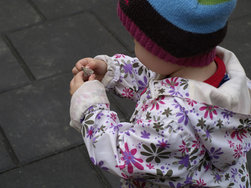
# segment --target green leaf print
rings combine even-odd
[[[144,144],[142,145],[145,150],[146,151],[142,151],[141,154],[147,157],[146,162],[148,162],[148,163],[152,161],[153,160],[155,160],[156,163],[160,163],[162,161],[159,159],[164,158],[169,158],[169,154],[170,156],[171,152],[165,152],[163,148],[159,147],[158,148],[154,145],[156,144],[151,143],[149,148],[148,146]]]

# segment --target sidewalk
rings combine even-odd
[[[118,52],[133,55],[133,44],[131,38],[121,25],[116,15],[116,0],[0,0],[0,30],[1,34],[0,43],[0,153],[0,188],[33,188],[42,187],[51,188],[90,187],[94,188],[103,187],[119,187],[119,178],[106,173],[93,165],[89,158],[80,134],[69,126],[69,105],[70,101],[69,88],[69,83],[72,77],[71,70],[77,60],[84,57],[92,57],[98,54],[105,54],[112,55]],[[236,53],[245,68],[247,74],[251,79],[251,0],[240,0],[237,8],[229,21],[229,32],[222,46],[226,47]],[[123,100],[109,93],[112,108],[119,114],[121,121],[128,120],[134,106],[133,102]],[[251,163],[248,165],[251,172]],[[249,157],[251,162],[251,155]]]

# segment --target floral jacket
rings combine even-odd
[[[246,166],[246,155],[251,147],[251,118],[250,113],[251,101],[248,87],[249,81],[246,77],[245,73],[234,54],[220,47],[217,47],[217,55],[222,58],[226,65],[226,69],[230,79],[218,88],[214,87],[202,82],[175,77],[171,78],[159,79],[157,74],[152,72],[139,62],[138,58],[133,58],[123,55],[116,55],[112,57],[104,56],[95,57],[104,60],[108,63],[108,71],[102,82],[96,81],[87,82],[80,87],[72,97],[70,110],[71,120],[70,125],[82,132],[82,135],[92,161],[104,169],[122,177],[121,187],[169,187],[173,188],[180,187],[250,187],[249,176]],[[137,102],[136,108],[129,122],[120,122],[116,112],[110,110],[105,88],[113,90],[120,96],[129,98]]]

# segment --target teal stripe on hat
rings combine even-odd
[[[227,2],[232,0],[198,0],[199,4],[208,5],[213,5],[222,3]]]
[[[194,33],[206,34],[218,31],[225,26],[229,17],[236,5],[237,0],[147,0],[156,11],[164,18],[170,22],[174,25],[183,30]],[[208,5],[210,1],[210,6]]]

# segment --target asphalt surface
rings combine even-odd
[[[94,188],[103,187],[119,187],[119,178],[106,173],[92,164],[87,153],[80,134],[69,126],[69,106],[70,102],[69,83],[72,77],[71,70],[76,61],[84,57],[92,57],[99,54],[105,54],[112,55],[118,53],[133,55],[133,44],[130,36],[121,25],[116,15],[116,0],[4,0],[0,0],[0,100],[0,188],[29,188],[44,187],[49,188],[90,187]],[[226,39],[221,45],[235,52],[246,71],[247,75],[251,78],[251,0],[239,0],[238,5],[229,22],[229,29]],[[112,109],[118,112],[122,122],[128,120],[134,106],[133,102],[125,101],[109,93]],[[248,167],[251,171],[251,163]],[[247,158],[251,160],[251,155]]]

